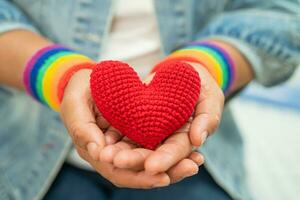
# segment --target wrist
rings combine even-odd
[[[246,84],[252,79],[250,67],[247,61],[238,50],[226,43],[220,41],[208,40],[207,41],[195,42],[190,43],[185,46],[181,49],[177,50],[168,56],[162,61],[154,67],[153,72],[162,64],[174,60],[179,60],[185,62],[189,62],[196,63],[204,67],[210,74],[214,79],[219,86],[223,91],[225,95],[229,95],[232,92],[240,88]]]
[[[84,92],[78,92],[81,91],[89,91],[90,89],[90,76],[92,72],[92,69],[86,68],[82,68],[69,75],[69,77],[65,83],[65,85],[62,91],[63,91],[60,98],[61,98],[61,102],[65,101],[67,99],[74,99],[74,97],[75,95],[79,98],[82,99],[86,99],[86,93]],[[76,94],[74,95],[75,92]]]
[[[254,74],[251,66],[247,59],[240,51],[230,44],[226,42],[219,40],[214,40],[211,42],[217,45],[218,45],[226,51],[231,57],[236,66],[235,70],[235,74],[236,74],[235,80],[233,83],[231,92],[237,91],[249,83],[254,79]]]
[[[77,71],[86,68],[93,68],[93,61],[87,57],[83,55],[77,53],[68,48],[58,45],[53,44],[45,47],[37,51],[31,58],[27,63],[24,72],[23,78],[25,87],[28,93],[37,100],[53,109],[53,110],[58,111],[60,106],[65,87],[72,75]]]

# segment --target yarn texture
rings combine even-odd
[[[142,83],[137,74],[128,64],[117,61],[104,61],[95,65],[90,79],[91,93],[97,107],[107,121],[114,127],[118,129],[121,133],[140,145],[145,148],[154,149],[165,139],[184,125],[192,114],[200,94],[201,82],[198,74],[191,65],[178,61],[172,61],[164,63],[155,71],[155,76],[149,84]]]

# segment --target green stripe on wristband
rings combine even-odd
[[[51,66],[51,64],[61,57],[66,56],[64,55],[76,54],[73,52],[60,52],[56,54],[47,59],[39,71],[37,79],[35,86],[35,88],[37,92],[38,96],[40,100],[43,104],[48,105],[45,100],[42,89],[42,85],[43,79],[45,75],[46,70]]]

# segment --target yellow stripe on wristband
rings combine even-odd
[[[224,79],[223,81],[222,70],[220,64],[209,54],[207,52],[201,51],[189,50],[184,49],[176,51],[169,56],[167,57],[173,58],[185,56],[186,57],[190,57],[195,59],[202,63],[203,63],[204,66],[215,79],[219,86],[222,86]]]
[[[89,58],[83,55],[79,54],[72,54],[61,57],[51,64],[51,66],[46,70],[45,75],[42,82],[42,89],[44,98],[47,103],[53,110],[58,111],[59,109],[60,103],[58,98],[57,91],[58,84],[60,79],[67,70],[71,67],[78,64],[85,62],[91,62],[93,61]]]

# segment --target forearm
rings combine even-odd
[[[45,38],[33,32],[25,30],[14,30],[0,35],[0,84],[6,85],[20,89],[24,89],[24,86],[22,82],[22,76],[24,68],[27,62],[35,52],[45,46],[46,46],[52,43]]]

